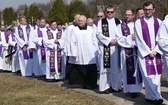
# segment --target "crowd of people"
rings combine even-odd
[[[106,7],[105,12],[98,12],[97,17],[98,20],[94,22],[92,18],[86,18],[86,16],[78,14],[74,15],[74,22],[65,29],[58,27],[57,22],[54,20],[47,24],[44,17],[37,18],[35,26],[32,26],[27,23],[25,16],[20,16],[19,20],[20,24],[13,31],[10,27],[5,31],[5,26],[1,24],[0,41],[0,68],[1,72],[10,71],[14,73],[20,71],[22,76],[41,76],[46,78],[46,81],[51,81],[68,79],[70,85],[80,84],[84,89],[93,89],[99,86],[99,90],[101,93],[108,94],[115,92],[119,92],[130,93],[131,98],[136,98],[142,89],[144,83],[145,91],[145,100],[156,105],[159,105],[163,103],[163,99],[161,95],[160,84],[161,86],[162,62],[162,57],[164,62],[164,72],[165,78],[168,78],[168,66],[167,62],[168,58],[168,15],[163,22],[154,16],[153,15],[155,11],[155,5],[151,2],[146,2],[143,6],[135,11],[130,8],[126,9],[125,12],[124,19],[121,20],[115,17],[115,11],[114,7],[110,5]],[[98,79],[99,81],[97,86]]]

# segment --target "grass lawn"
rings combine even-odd
[[[34,78],[17,76],[10,73],[0,73],[0,105],[113,105],[115,104],[111,102],[101,98],[74,91],[73,90],[58,86],[56,83],[49,83],[35,79]]]

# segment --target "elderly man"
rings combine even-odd
[[[101,12],[101,11],[97,13],[97,20],[94,24],[97,26],[98,25],[98,21],[103,19],[104,18],[105,18],[104,12]]]
[[[71,70],[71,63],[69,63],[69,57],[71,54],[70,47],[72,32],[73,28],[77,26],[78,22],[78,17],[79,19],[80,14],[76,14],[74,17],[73,24],[70,25],[66,28],[65,33],[65,39],[64,37],[66,44],[63,46],[65,46],[64,51],[67,57],[66,70],[66,79],[70,78],[69,77],[69,73]]]
[[[151,2],[147,2],[143,4],[143,9],[145,13],[145,14],[142,18],[138,19],[135,23],[135,28],[136,44],[138,48],[138,57],[140,70],[144,80],[145,88],[145,97],[147,102],[154,103],[155,105],[159,105],[163,103],[163,101],[160,90],[160,82],[162,71],[162,63],[161,56],[162,52],[159,50],[158,45],[156,41],[157,31],[158,33],[159,26],[161,22],[158,18],[154,17],[153,15],[155,11],[155,5]]]
[[[87,26],[86,22],[86,18],[84,15],[80,15],[78,21],[78,26],[74,27],[72,31],[71,48],[71,55],[69,61],[72,65],[72,69],[70,73],[69,83],[72,85],[75,84],[83,85],[83,88],[87,88],[92,89],[96,87],[97,85],[97,69],[96,64],[97,46],[97,42],[95,29],[94,31],[93,28],[89,26]]]

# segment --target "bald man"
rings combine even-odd
[[[76,27],[78,23],[78,19],[80,15],[81,14],[76,14],[74,17],[73,24],[68,26],[65,31],[65,42],[66,42],[65,46],[64,51],[67,57],[65,58],[67,58],[66,69],[66,79],[70,78],[69,77],[69,73],[71,68],[71,64],[67,61],[69,61],[69,56],[71,55],[70,50],[70,46],[71,38],[72,34],[71,36],[73,28],[75,28]]]
[[[98,12],[97,15],[97,20],[94,24],[97,26],[98,25],[98,21],[103,19],[104,18],[105,18],[104,12]]]
[[[88,26],[86,23],[86,18],[84,15],[80,15],[78,21],[78,26],[74,27],[74,28],[72,31],[71,45],[70,48],[72,52],[71,51],[71,55],[69,61],[72,65],[72,69],[70,73],[70,76],[69,81],[70,85],[76,84],[81,85],[84,87],[82,88],[92,89],[96,87],[97,85],[97,75],[96,58],[97,51],[98,45],[97,47],[96,31],[94,31],[92,27]]]

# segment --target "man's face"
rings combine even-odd
[[[62,25],[57,25],[57,28],[61,30],[62,30]]]
[[[84,27],[86,23],[86,22],[83,17],[80,17],[78,20],[78,24],[80,27]]]
[[[12,33],[12,30],[9,30],[7,31],[9,35]]]
[[[41,20],[40,23],[40,27],[43,28],[44,28],[46,23],[45,20]]]
[[[25,25],[27,24],[26,18],[21,18],[20,20],[20,24]]]
[[[100,20],[104,18],[105,17],[103,13],[102,14],[101,12],[97,14],[97,19]]]
[[[5,30],[5,26],[3,25],[1,25],[0,30],[3,31]]]
[[[89,26],[93,26],[93,21],[91,20],[87,20],[87,25]]]
[[[40,20],[38,18],[36,21],[36,25],[39,26],[40,24]]]
[[[125,13],[125,18],[128,22],[133,21],[134,17],[134,15],[131,10],[127,10]]]
[[[140,18],[144,16],[144,10],[142,9],[140,10],[139,10],[137,14],[137,18]]]
[[[112,8],[108,8],[107,7],[106,12],[108,18],[113,18],[114,16],[114,9]]]
[[[144,10],[145,16],[149,18],[153,16],[153,14],[155,11],[155,9],[154,9],[152,4],[148,5],[150,6],[144,6]]]
[[[57,23],[55,22],[53,22],[50,27],[52,30],[56,30],[57,28]]]

